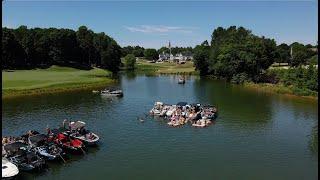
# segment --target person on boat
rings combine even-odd
[[[8,137],[3,137],[2,140],[2,145],[4,145],[8,143],[9,142],[7,138]]]
[[[79,131],[79,132],[81,135],[85,135],[86,133],[86,131],[84,127],[81,127]]]
[[[184,117],[182,116],[180,116],[179,120],[179,124],[182,125],[184,124]]]

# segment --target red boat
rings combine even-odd
[[[84,150],[84,146],[83,142],[77,139],[72,139],[69,137],[61,133],[58,133],[55,137],[54,142],[63,148],[63,149],[75,152],[81,152],[85,153]]]

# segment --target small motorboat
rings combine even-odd
[[[48,141],[48,136],[44,134],[35,134],[37,135],[29,136],[28,141],[29,145],[33,148],[30,149],[32,150],[37,154],[42,157],[43,157],[47,160],[54,160],[61,159],[64,161],[63,157],[61,156],[65,155],[65,154],[62,149],[52,142]]]
[[[71,122],[70,125],[71,131],[67,131],[63,132],[63,134],[71,137],[72,138],[77,139],[81,141],[86,145],[88,146],[97,145],[97,144],[99,141],[99,136],[94,133],[87,130],[85,128],[86,123],[82,121],[78,121],[74,122]]]
[[[77,152],[81,152],[85,153],[84,149],[85,147],[82,141],[81,141],[77,139],[73,139],[68,136],[65,135],[61,132],[55,136],[54,142],[62,148],[67,151],[76,153]]]
[[[172,105],[169,109],[168,111],[167,109],[166,115],[167,117],[171,117],[173,113],[176,109],[176,105]]]
[[[178,80],[178,84],[185,84],[185,79],[183,78],[179,78]]]
[[[92,93],[96,93],[94,94],[101,92],[97,90],[92,90]]]
[[[21,142],[14,142],[12,143],[7,144],[3,147],[5,151],[5,156],[9,161],[17,166],[19,170],[23,171],[27,171],[40,170],[46,167],[46,163],[44,159],[43,159],[34,152],[30,151],[30,147],[27,146],[29,145]]]
[[[162,102],[157,102],[153,105],[155,106],[150,110],[150,113],[151,115],[160,116],[161,112],[162,112],[163,104]]]
[[[2,158],[2,179],[11,179],[18,175],[19,171],[19,170],[16,165],[12,163],[6,158]]]
[[[201,119],[192,124],[193,127],[202,127],[202,128],[207,126],[212,122],[208,119]]]
[[[121,90],[116,90],[106,89],[101,91],[101,95],[107,96],[118,97],[123,97],[123,91]]]

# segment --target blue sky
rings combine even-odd
[[[213,30],[219,26],[228,27],[232,25],[244,27],[251,30],[255,34],[275,39],[277,44],[284,43],[300,42],[306,44],[316,44],[318,37],[318,16],[317,1],[313,0],[307,1],[282,1],[207,1],[203,2],[177,1],[152,1],[154,2],[140,1],[135,2],[129,1],[116,2],[104,1],[36,1],[8,1],[2,2],[3,7],[2,18],[3,27],[15,28],[21,25],[27,25],[29,28],[34,27],[47,27],[68,28],[76,30],[80,25],[84,25],[96,32],[104,32],[115,39],[121,46],[132,45],[139,45],[148,48],[158,48],[167,44],[170,39],[172,46],[194,46],[206,40],[210,41]]]

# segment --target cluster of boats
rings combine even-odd
[[[189,104],[186,102],[180,102],[174,105],[165,104],[162,102],[155,102],[154,107],[150,110],[150,114],[154,116],[157,116],[162,117],[167,120],[168,120],[168,125],[175,127],[190,123],[193,127],[205,127],[211,124],[213,120],[215,120],[217,116],[217,108],[211,105],[202,105],[198,103],[194,104]]]
[[[67,154],[76,154],[81,153],[85,154],[86,147],[97,145],[99,141],[99,136],[85,128],[86,123],[82,121],[70,122],[64,119],[62,128],[53,129],[47,128],[47,133],[41,133],[31,130],[19,137],[2,137],[2,178],[11,178],[18,175],[19,171],[38,171],[47,168],[47,161],[60,161],[66,162],[65,158]]]
[[[99,93],[104,96],[117,97],[123,97],[123,91],[118,89],[105,89],[100,91],[96,90],[91,91],[94,93]]]

